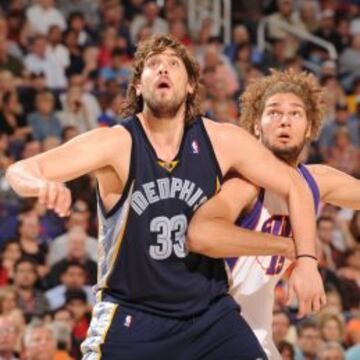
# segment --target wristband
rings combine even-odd
[[[299,254],[301,255],[297,255],[296,258],[296,259],[303,258],[305,257],[310,258],[316,261],[318,261],[317,257],[313,255],[307,254]]]

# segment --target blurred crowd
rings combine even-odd
[[[226,45],[205,6],[212,1],[202,0],[204,11],[194,30],[188,27],[188,1],[106,0],[0,0],[0,359],[80,359],[79,345],[86,335],[95,298],[92,289],[96,281],[96,237],[97,231],[95,193],[96,184],[91,174],[68,183],[73,195],[72,215],[65,219],[60,219],[33,199],[19,199],[9,187],[4,176],[9,164],[53,148],[84,132],[100,126],[112,126],[121,122],[121,107],[132,73],[131,62],[137,43],[155,33],[171,33],[191,50],[200,62],[204,95],[203,113],[215,121],[237,123],[241,110],[238,98],[248,83],[269,73],[270,68],[313,71],[326,90],[327,112],[324,126],[318,141],[308,145],[303,154],[303,162],[326,163],[356,177],[360,176],[360,0],[273,0],[232,1],[232,41]],[[301,320],[296,318],[296,302],[286,307],[286,278],[277,286],[273,328],[275,341],[285,359],[360,359],[360,213],[325,205],[321,209],[317,224],[317,240],[321,271],[326,285],[328,304],[320,313]],[[337,53],[336,58],[314,43],[302,39],[280,26],[283,21],[302,32],[309,33],[333,44]],[[257,42],[257,31],[260,23],[267,19],[266,48],[260,49]]]

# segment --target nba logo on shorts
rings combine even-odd
[[[124,325],[126,327],[130,327],[132,322],[132,317],[131,315],[127,315],[125,318]]]
[[[194,154],[198,154],[200,150],[198,142],[195,140],[193,140],[191,144],[192,150],[192,151]]]

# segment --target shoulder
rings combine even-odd
[[[236,137],[247,136],[251,136],[245,130],[233,124],[227,123],[218,123],[203,116],[202,120],[211,140],[214,141],[220,141],[229,140]]]
[[[311,174],[314,178],[318,177],[327,176],[332,173],[334,169],[331,167],[326,165],[318,164],[313,164],[309,165],[305,165],[306,168]]]

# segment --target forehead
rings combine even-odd
[[[265,108],[270,107],[274,107],[289,106],[305,108],[305,105],[301,98],[296,95],[292,93],[278,93],[271,96],[266,100],[265,104]]]
[[[165,50],[160,52],[154,51],[152,51],[147,55],[146,60],[153,57],[162,57],[160,56],[169,57],[176,57],[180,59],[180,57],[177,52],[173,49],[169,48],[165,48]]]

